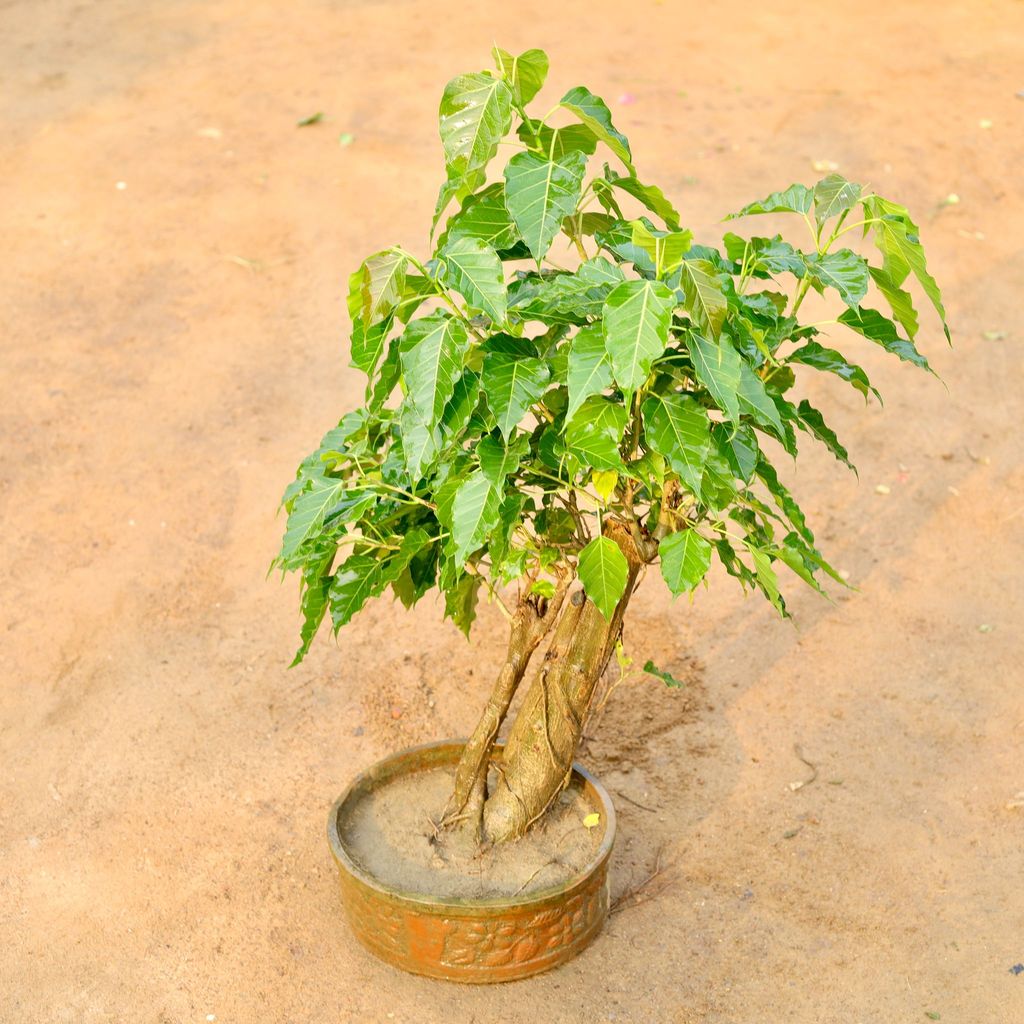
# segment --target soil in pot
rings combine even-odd
[[[439,832],[434,825],[442,816],[453,785],[453,769],[441,767],[400,775],[364,794],[339,820],[339,832],[348,854],[364,871],[385,885],[407,893],[421,893],[445,900],[524,896],[572,881],[593,861],[605,832],[605,821],[587,818],[601,810],[587,795],[577,777],[558,796],[549,813],[520,840],[479,850],[469,837],[450,830]]]

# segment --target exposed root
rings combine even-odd
[[[661,895],[675,880],[665,876],[673,864],[662,864],[664,845],[657,850],[654,867],[650,874],[635,886],[631,887],[611,902],[609,909],[609,914],[614,914],[649,901]],[[660,879],[662,883],[651,886]]]

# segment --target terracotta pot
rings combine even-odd
[[[483,899],[433,898],[429,893],[403,892],[381,883],[352,861],[339,834],[339,820],[365,793],[401,774],[455,764],[464,744],[451,741],[419,746],[390,756],[359,776],[332,807],[328,822],[328,840],[340,873],[342,903],[351,929],[360,943],[380,958],[407,971],[436,978],[467,983],[493,983],[524,978],[560,965],[582,951],[599,933],[609,912],[608,863],[615,836],[615,811],[607,792],[588,771],[575,764],[573,773],[600,812],[605,832],[593,859],[580,874],[564,884],[520,896]]]

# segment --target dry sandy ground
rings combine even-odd
[[[1021,445],[1024,260],[1024,7],[1020,2],[779,4],[752,16],[739,4],[522,2],[515,6],[384,2],[23,2],[0,5],[3,401],[0,410],[3,681],[0,696],[0,1014],[2,1024],[299,1024],[303,1022],[804,1022],[990,1024],[1024,1022],[1024,865],[1024,669],[1024,469]],[[264,580],[281,528],[273,510],[296,461],[360,394],[343,342],[345,277],[364,253],[396,241],[422,247],[441,167],[434,117],[440,89],[451,74],[485,65],[492,37],[511,50],[542,44],[554,58],[550,97],[581,80],[607,96],[645,175],[675,197],[698,236],[719,230],[720,215],[773,188],[811,179],[818,159],[907,202],[920,218],[936,276],[945,284],[957,348],[948,351],[932,319],[921,341],[949,388],[861,346],[862,361],[889,401],[868,409],[838,382],[812,385],[861,467],[860,483],[818,451],[791,477],[830,552],[860,589],[832,605],[794,590],[795,629],[722,577],[692,605],[671,603],[655,580],[635,602],[630,647],[692,680],[682,695],[646,682],[613,708],[589,756],[621,798],[615,892],[640,880],[663,845],[672,885],[615,916],[597,944],[564,970],[510,987],[469,990],[401,975],[365,956],[342,927],[324,832],[325,809],[359,768],[406,743],[466,733],[502,644],[500,617],[486,610],[472,649],[428,601],[413,615],[379,602],[333,643],[324,636],[300,670],[286,671],[297,633],[296,584]],[[820,769],[817,782],[792,790],[809,773],[793,746]],[[296,120],[320,109],[326,121],[299,131]]]

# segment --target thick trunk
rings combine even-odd
[[[606,521],[604,534],[614,540],[627,558],[629,572],[625,593],[609,621],[581,590],[574,594],[561,616],[545,658],[533,680],[506,742],[496,787],[484,804],[483,818],[484,832],[490,842],[502,842],[518,838],[547,810],[567,782],[595,687],[606,667],[621,631],[623,617],[644,560],[626,527],[616,521]]]
[[[456,770],[455,785],[442,822],[443,826],[456,826],[476,843],[480,842],[487,775],[492,748],[518,686],[524,676],[533,652],[550,630],[556,620],[564,599],[569,580],[566,575],[560,581],[552,598],[547,600],[534,594],[521,600],[513,617],[507,656],[483,713],[466,745]]]

